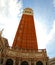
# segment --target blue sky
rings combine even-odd
[[[55,49],[55,0],[0,0],[0,31],[3,27],[4,28],[3,35],[3,36],[7,38],[10,46],[12,46],[13,41],[15,36],[16,31],[20,21],[22,14],[23,9],[27,7],[29,7],[33,9],[34,13],[34,18],[35,24],[36,32],[38,43],[39,50],[40,49],[45,49],[46,48],[48,56],[51,57],[55,57],[55,53],[53,52],[55,52],[54,47]]]

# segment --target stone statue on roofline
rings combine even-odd
[[[3,28],[0,32],[0,36],[1,38],[2,33],[4,29]]]

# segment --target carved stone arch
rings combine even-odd
[[[42,61],[38,61],[37,60],[36,65],[43,65],[43,62]]]
[[[13,65],[13,61],[14,63],[13,59],[10,58],[6,60],[6,65]]]
[[[29,65],[28,61],[23,61],[22,60],[21,65]]]

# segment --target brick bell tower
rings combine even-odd
[[[23,13],[19,26],[17,30],[13,44],[13,46],[11,47],[16,48],[17,47],[19,49],[34,50],[38,50],[38,47],[36,35],[34,23],[33,12],[33,10],[29,8],[25,8],[27,9],[24,9]]]
[[[25,8],[23,12],[23,14],[18,28],[16,33],[12,47],[14,49],[19,50],[17,54],[19,54],[17,56],[19,57],[17,57],[19,61],[17,62],[20,62],[16,64],[21,65],[48,65],[48,59],[46,51],[46,49],[38,49],[38,45],[36,35],[35,27],[34,23],[33,10],[30,8]]]
[[[38,49],[38,45],[36,35],[35,27],[34,23],[33,10],[30,8],[25,8],[23,12],[22,18],[21,18],[19,26],[17,29],[17,30],[14,40],[12,47],[8,47],[6,46],[2,52],[0,50],[0,57],[1,63],[0,61],[1,65],[48,65],[48,57],[46,51],[46,49]]]

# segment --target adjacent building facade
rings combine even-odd
[[[49,65],[55,65],[55,57],[50,59],[49,60]]]
[[[46,49],[38,49],[38,44],[36,34],[34,22],[34,16],[33,18],[34,14],[33,16],[33,10],[30,8],[25,8],[23,12],[23,14],[21,18],[20,23],[17,30],[15,37],[13,42],[12,47],[9,47],[9,45],[7,39],[3,38],[0,34],[0,64],[3,65],[48,65],[48,58],[47,54]]]

